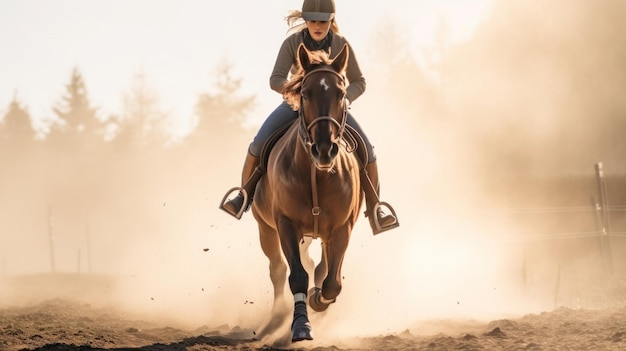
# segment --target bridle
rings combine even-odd
[[[344,106],[340,122],[330,116],[319,116],[311,122],[307,124],[304,117],[303,108],[303,100],[301,96],[299,115],[300,124],[299,133],[299,138],[312,161],[312,147],[313,143],[311,129],[318,123],[322,121],[328,121],[338,127],[338,134],[332,142],[339,144],[345,131],[347,122],[347,106],[344,102]],[[315,239],[319,236],[319,217],[321,213],[321,209],[319,206],[317,186],[317,172],[315,164],[311,161],[311,172],[312,206],[311,212],[313,216],[313,231],[312,238]],[[340,78],[341,82],[345,86],[345,77],[334,70],[327,67],[321,67],[313,70],[304,75],[300,86],[303,87],[306,80],[312,75],[316,73],[329,72]]]
[[[300,126],[299,133],[304,146],[310,154],[311,147],[313,143],[311,129],[318,123],[322,121],[328,121],[337,126],[338,130],[337,136],[330,142],[339,143],[345,131],[347,120],[347,106],[345,103],[340,122],[330,116],[319,116],[311,122],[307,124],[304,117],[302,96],[301,99],[299,113]],[[307,73],[302,79],[301,86],[303,87],[307,78],[316,73],[327,72],[331,73],[338,77],[345,86],[345,77],[334,70],[327,67],[320,67],[322,68],[317,68]]]

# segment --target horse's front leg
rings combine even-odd
[[[342,289],[341,270],[344,256],[348,246],[350,234],[349,229],[345,228],[341,228],[336,230],[329,240],[322,245],[323,251],[323,260],[326,264],[322,266],[322,261],[318,267],[320,270],[320,279],[325,268],[325,277],[321,283],[321,288],[318,282],[318,272],[316,269],[316,286],[309,295],[309,303],[312,309],[319,312],[325,311],[331,303],[335,302]]]
[[[270,335],[276,332],[288,318],[290,310],[285,302],[284,294],[284,290],[287,277],[287,267],[283,259],[278,233],[271,227],[261,220],[257,220],[259,231],[261,248],[269,260],[269,271],[274,291],[274,298],[271,316],[269,322],[259,330],[259,335],[262,336]]]
[[[279,222],[279,234],[282,248],[290,269],[289,282],[290,288],[294,298],[294,315],[292,325],[292,342],[304,340],[312,340],[311,327],[308,316],[306,300],[308,284],[308,275],[301,261],[300,249],[299,245],[302,240],[302,234],[298,232],[292,221],[286,218],[282,218]]]

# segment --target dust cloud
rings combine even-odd
[[[436,319],[485,320],[548,310],[563,304],[578,307],[593,307],[611,298],[589,290],[592,284],[600,290],[608,285],[596,236],[558,239],[550,233],[578,233],[598,230],[590,198],[598,202],[593,164],[603,161],[611,178],[610,201],[618,206],[623,198],[618,176],[626,170],[620,160],[626,146],[621,139],[626,101],[620,96],[626,76],[625,24],[617,16],[624,2],[550,1],[540,6],[523,1],[500,1],[472,39],[452,47],[441,44],[441,59],[427,67],[409,59],[388,64],[384,57],[361,56],[369,90],[351,108],[377,149],[381,179],[381,198],[396,208],[401,227],[373,237],[365,218],[359,218],[343,266],[343,290],[337,301],[325,314],[311,317],[316,336],[334,337],[386,333],[411,329],[419,333],[419,321]],[[113,303],[132,311],[194,327],[229,325],[256,330],[269,316],[273,294],[266,259],[259,248],[256,224],[249,212],[239,222],[217,209],[225,190],[238,184],[241,164],[254,129],[231,145],[218,150],[189,148],[174,158],[164,155],[150,156],[149,168],[124,162],[123,150],[101,176],[105,183],[83,184],[78,193],[68,196],[63,187],[82,181],[85,170],[64,173],[48,181],[40,179],[41,168],[15,167],[25,172],[5,173],[2,206],[3,305],[54,296],[55,288],[35,285],[28,294],[11,291],[9,282],[21,276],[51,272],[51,245],[54,249],[55,272],[102,277],[101,281],[81,281],[93,288],[71,297],[97,303]],[[56,222],[48,227],[50,213]],[[615,240],[614,252],[623,244]],[[567,215],[569,207],[580,209]],[[564,211],[542,211],[555,207]],[[49,242],[50,227],[55,240]],[[311,251],[319,252],[315,241]]]

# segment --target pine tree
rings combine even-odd
[[[236,79],[231,75],[232,65],[229,61],[224,61],[217,67],[216,76],[215,93],[203,93],[198,96],[195,111],[198,118],[198,123],[192,135],[193,140],[201,139],[205,141],[212,140],[226,140],[231,136],[241,134],[247,111],[252,109],[255,102],[255,96],[242,96],[238,94],[242,83],[242,79]]]
[[[12,146],[21,145],[33,141],[35,137],[35,131],[32,126],[30,114],[28,112],[27,108],[18,101],[17,94],[15,94],[8,107],[7,113],[4,116],[0,125],[0,135],[2,136],[2,140]]]
[[[101,124],[97,117],[97,109],[91,106],[88,95],[86,86],[82,76],[77,68],[73,68],[70,81],[66,86],[66,91],[59,102],[53,107],[53,111],[57,118],[57,122],[52,126],[48,136],[50,141],[56,143],[72,147],[88,145],[103,141],[102,135]]]
[[[134,77],[131,89],[128,93],[124,94],[123,101],[123,112],[122,116],[116,117],[113,123],[117,124],[117,132],[113,141],[118,147],[129,147],[146,146],[149,144],[165,144],[167,141],[167,123],[169,115],[160,108],[158,96],[156,92],[149,88],[145,74],[141,72]]]

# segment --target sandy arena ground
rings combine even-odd
[[[324,351],[329,350],[622,350],[626,348],[626,309],[625,305],[596,309],[575,309],[563,307],[537,314],[528,314],[519,318],[494,320],[489,322],[444,320],[435,320],[419,323],[400,333],[347,338],[343,340],[301,342],[293,345],[282,345],[276,342],[270,345],[256,338],[255,331],[225,326],[216,327],[202,326],[193,330],[176,327],[163,321],[153,321],[142,320],[112,308],[94,307],[88,304],[59,299],[54,299],[31,305],[0,308],[0,349],[9,351],[18,350],[82,350],[105,349],[116,350],[127,349],[150,350],[276,350],[291,349]]]

